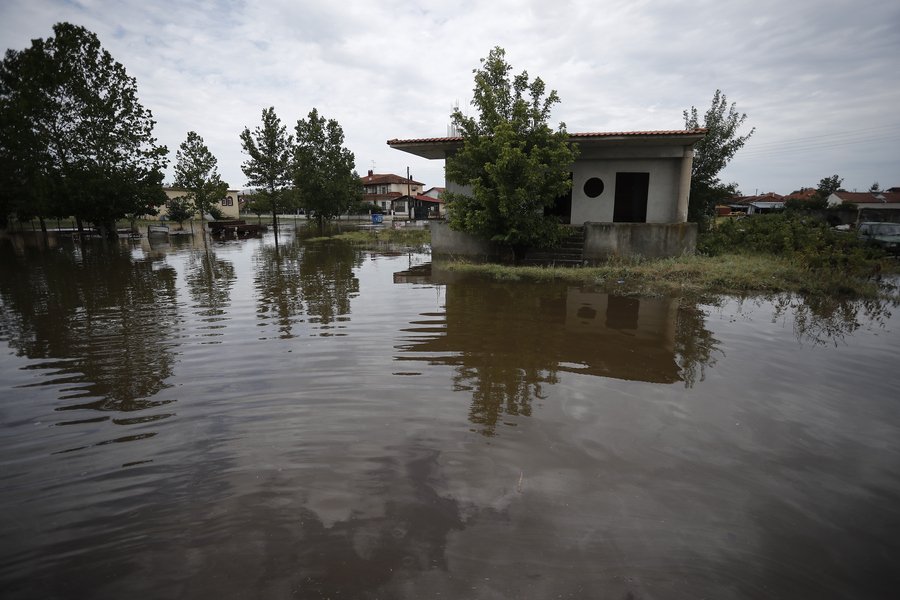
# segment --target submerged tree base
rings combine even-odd
[[[763,254],[747,255],[725,254],[716,257],[696,256],[628,261],[622,260],[611,261],[601,266],[578,268],[525,266],[517,267],[493,264],[478,264],[457,260],[438,263],[440,267],[452,272],[473,274],[500,280],[555,280],[594,286],[608,292],[623,295],[661,296],[702,296],[710,294],[791,293],[900,300],[897,283],[881,276],[900,273],[898,262],[886,259],[876,271],[863,274],[849,274],[833,271],[813,270],[781,257]]]

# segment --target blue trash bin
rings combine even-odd
[[[371,215],[372,223],[375,224],[379,224],[383,223],[383,215],[378,213],[374,213]]]

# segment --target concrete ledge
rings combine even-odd
[[[594,263],[603,261],[611,257],[636,257],[659,258],[680,256],[695,253],[698,229],[696,223],[585,223],[585,239],[583,255],[586,261]]]
[[[508,250],[499,245],[468,233],[452,230],[446,221],[435,221],[430,223],[431,235],[431,247],[433,256],[448,257],[463,257],[477,261],[498,261],[507,258]]]

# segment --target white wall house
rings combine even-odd
[[[706,129],[687,130],[575,133],[569,134],[569,141],[579,147],[579,155],[571,167],[572,184],[571,193],[558,199],[551,213],[559,218],[561,223],[586,227],[583,256],[586,261],[600,260],[611,255],[672,256],[693,252],[696,244],[696,225],[687,223],[687,218],[694,145],[706,135]],[[451,161],[464,142],[462,137],[394,139],[387,141],[389,146],[424,158]],[[460,254],[465,244],[457,231],[446,236],[432,228],[432,250],[441,253],[443,240],[448,244],[447,253]],[[447,192],[465,194],[466,188],[448,180]],[[474,243],[472,253],[484,254],[485,246]]]
[[[239,190],[234,190],[228,189],[226,194],[218,203],[218,207],[222,212],[225,219],[232,220],[240,219],[239,210],[239,202],[238,200]],[[170,200],[187,195],[187,190],[173,187],[163,187],[167,197]],[[168,213],[168,207],[167,203],[159,207],[159,213],[156,218],[163,220],[167,219]],[[194,218],[199,218],[199,214],[195,214]]]
[[[412,179],[393,174],[377,174],[370,170],[367,175],[360,178],[364,193],[363,201],[378,205],[383,210],[388,211],[395,209],[401,212],[406,212],[407,208],[405,204],[400,208],[391,205],[398,199],[405,196],[415,196],[423,191],[424,184]]]
[[[705,130],[695,130],[580,133],[570,134],[570,141],[579,147],[579,155],[572,167],[573,184],[570,198],[560,199],[558,210],[562,222],[573,224],[595,222],[686,223],[694,144],[705,136]],[[463,143],[462,137],[389,140],[388,146],[426,158],[450,160]],[[447,181],[447,192],[466,193],[456,182]]]
[[[831,194],[828,198],[828,205],[833,207],[848,204],[855,206],[858,210],[869,209],[887,209],[900,210],[900,192],[883,191],[873,192],[847,192],[839,191]]]

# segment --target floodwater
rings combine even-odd
[[[482,282],[431,269],[427,253],[362,251],[339,243],[310,245],[285,230],[278,249],[271,237],[227,243],[105,246],[61,241],[43,249],[17,238],[0,240],[0,589],[3,598],[473,598],[729,599],[734,598],[894,598],[900,594],[900,318],[897,307],[878,303],[724,298],[701,305],[676,299],[618,297],[566,285]]]

